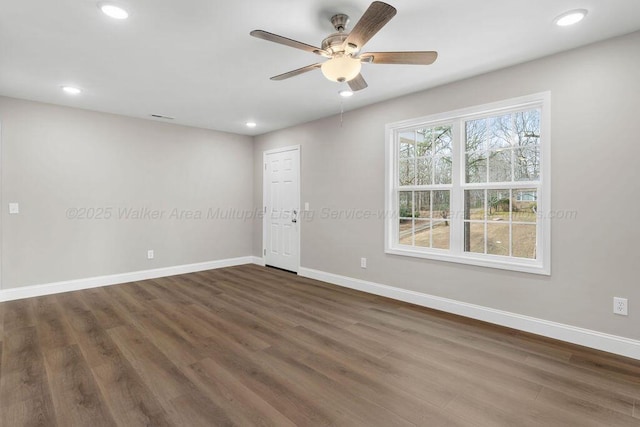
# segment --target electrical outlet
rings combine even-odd
[[[148,250],[147,255],[147,257],[149,260],[154,259],[154,250]]]
[[[367,258],[363,258],[365,257],[361,258],[361,262],[360,264],[361,268],[366,269],[367,267]]]
[[[614,297],[613,300],[613,312],[614,314],[627,316],[628,314],[628,301],[626,298]]]

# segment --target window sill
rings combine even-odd
[[[479,256],[475,255],[454,255],[446,251],[433,250],[428,252],[399,247],[385,248],[385,253],[393,255],[405,256],[470,265],[483,267],[521,272],[533,274],[551,276],[549,265],[545,267],[540,261],[521,259],[523,260],[503,259],[506,257],[486,255]]]

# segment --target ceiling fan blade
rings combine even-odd
[[[358,91],[364,89],[368,87],[368,85],[362,75],[363,74],[358,74],[355,78],[347,82],[352,91]]]
[[[397,11],[394,7],[383,2],[378,1],[374,1],[369,7],[354,27],[346,39],[345,43],[355,49],[360,49],[382,28],[394,17]]]
[[[304,67],[291,71],[275,76],[274,76],[269,79],[274,80],[282,80],[290,78],[313,70],[321,67],[322,64],[318,63],[316,64],[315,64]]]
[[[361,55],[362,62],[370,62],[376,64],[400,64],[423,65],[430,65],[437,59],[438,53],[434,51],[411,51],[407,52],[366,52]]]
[[[320,48],[310,45],[291,39],[271,33],[261,30],[255,30],[250,32],[251,36],[265,40],[281,44],[313,53],[324,56],[330,56],[328,53]]]

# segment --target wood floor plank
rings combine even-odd
[[[173,422],[177,426],[209,427],[212,426],[231,426],[235,425],[226,412],[215,403],[196,393],[193,395],[185,395],[172,399],[169,405],[169,412]]]
[[[251,330],[248,330],[241,325],[236,324],[227,318],[221,313],[199,305],[190,305],[184,308],[190,311],[194,317],[201,319],[211,325],[210,334],[222,333],[232,340],[245,347],[256,351],[268,347],[270,344],[254,334]]]
[[[45,425],[49,419],[52,425],[56,424],[56,418],[50,390],[45,369],[43,356],[39,344],[36,328],[32,326],[17,328],[15,324],[10,330],[3,332],[2,368],[0,382],[0,424],[7,426],[22,425]],[[26,305],[20,304],[20,309],[24,309]]]
[[[96,288],[94,289],[89,289],[79,294],[81,300],[97,319],[102,329],[106,330],[115,327],[125,325],[127,324],[126,315],[112,303],[111,298],[104,290],[104,288]]]
[[[270,348],[258,353],[252,353],[241,350],[231,359],[220,357],[215,358],[230,364],[232,370],[239,359],[243,361],[242,365],[251,367],[251,371],[254,375],[259,374],[263,384],[268,384],[270,389],[278,392],[278,400],[289,399],[293,396],[297,398],[295,406],[284,409],[289,410],[305,405],[305,412],[295,414],[285,413],[297,423],[306,425],[311,421],[297,418],[309,414],[310,405],[316,405],[316,409],[312,410],[316,417],[321,416],[322,412],[318,412],[317,404],[327,412],[323,416],[335,420],[339,424],[344,424],[343,417],[348,417],[351,425],[370,425],[375,420],[383,425],[411,425],[405,420],[385,409],[365,402],[355,394],[351,394],[347,399],[338,385],[323,375],[312,369],[295,358],[280,358],[272,354]],[[315,419],[311,425],[324,424],[321,420]],[[368,411],[359,411],[353,408],[361,408],[367,406]],[[331,390],[331,393],[319,392],[322,390]],[[270,396],[266,392],[263,397]]]
[[[12,427],[15,426],[46,427],[63,426],[57,420],[54,412],[53,405],[50,397],[39,395],[35,395],[30,399],[19,401],[7,406],[3,405],[0,408],[0,426]]]
[[[545,385],[561,391],[569,391],[581,395],[584,393],[592,397],[597,397],[603,394],[620,401],[620,404],[626,406],[635,400],[640,399],[640,387],[634,384],[612,378],[602,372],[593,371],[580,366],[575,366],[567,362],[562,362],[536,355],[530,355],[525,362],[527,365],[540,370],[546,372],[549,380]]]
[[[181,396],[190,394],[196,391],[195,387],[173,363],[154,345],[138,331],[132,328],[123,327],[109,329],[108,334],[116,344],[120,351],[135,370],[142,378],[153,394],[162,404],[166,404],[172,400]]]
[[[462,393],[447,405],[447,410],[466,420],[466,424],[480,427],[505,426],[522,426],[523,424],[519,414],[509,411],[503,409],[499,406],[494,406],[478,399],[469,397],[466,394]]]
[[[3,331],[7,332],[17,328],[22,328],[35,325],[35,319],[30,301],[26,300],[20,300],[14,301],[5,305],[3,319]]]
[[[411,347],[416,347],[426,354],[433,356],[437,360],[448,358],[446,364],[455,366],[461,362],[466,365],[470,363],[477,366],[479,375],[487,371],[500,372],[516,378],[522,378],[534,383],[562,390],[571,390],[581,396],[587,396],[591,400],[606,407],[613,408],[625,414],[631,414],[632,400],[614,390],[602,389],[576,380],[571,377],[552,375],[542,369],[528,368],[525,363],[512,360],[501,352],[491,353],[480,351],[472,344],[471,348],[466,350],[467,341],[457,342],[430,335],[427,341],[421,341],[413,337]],[[409,341],[396,338],[395,345],[399,350],[403,348],[403,342]],[[472,353],[460,359],[459,353],[464,355],[465,351],[472,351]],[[367,333],[361,328],[362,333]],[[434,343],[438,347],[433,347]]]
[[[125,306],[121,304],[119,297],[113,298],[109,295],[101,303],[102,313],[109,313],[108,324],[112,327],[117,327],[113,322],[115,316],[120,326],[135,326],[139,331],[144,332],[155,345],[170,359],[182,365],[189,365],[199,360],[198,351],[190,342],[186,340],[172,324],[171,320],[164,318],[162,313],[153,309],[153,304],[158,303],[156,299],[147,298],[148,294],[144,293],[142,297],[147,305],[147,310],[125,312]],[[111,341],[102,331],[101,335],[104,342]]]
[[[543,402],[550,406],[563,410],[572,409],[574,413],[578,413],[601,425],[606,425],[614,427],[638,426],[638,422],[631,417],[614,410],[606,408],[593,402],[560,392],[544,386],[537,398],[537,402]]]
[[[640,426],[640,361],[629,359],[349,289],[255,265],[245,265],[0,304],[0,427],[28,425],[209,426],[213,425],[264,426],[412,426]]]
[[[64,314],[73,331],[76,341],[89,365],[92,367],[98,366],[108,362],[118,355],[118,350],[114,344],[91,311],[89,310],[75,293],[69,293],[57,297],[62,307],[65,309]]]
[[[291,277],[297,277],[287,273],[283,273],[276,270],[275,272],[284,274],[287,280],[280,282],[275,286],[266,280],[259,280],[249,274],[238,272],[238,270],[229,269],[235,272],[227,274],[231,278],[237,277],[236,280],[241,280],[245,286],[249,286],[257,292],[260,289],[270,289],[271,293],[276,289],[286,290],[286,298],[280,301],[287,304],[299,304],[308,309],[312,307],[323,315],[341,319],[345,323],[354,323],[353,315],[360,311],[364,311],[372,306],[372,303],[360,301],[359,299],[341,299],[341,292],[329,293],[320,286],[314,284],[308,287],[301,288],[299,283],[291,283]]]
[[[126,284],[120,287],[121,290],[125,291],[133,296],[135,300],[140,301],[148,301],[158,298],[153,293],[149,292],[149,285],[155,281],[151,280],[147,282],[134,282]],[[162,278],[157,280],[163,280]]]
[[[176,304],[187,304],[192,302],[191,298],[178,290],[174,285],[174,279],[169,277],[165,278],[155,279],[144,282],[145,290],[156,298]]]
[[[40,347],[44,353],[57,348],[70,346],[75,342],[72,333],[71,329],[62,313],[55,296],[46,296],[32,299],[31,301],[35,318],[36,326]]]
[[[210,358],[230,372],[245,386],[249,388],[269,404],[297,425],[315,425],[324,426],[332,424],[335,419],[329,413],[330,409],[324,407],[320,396],[314,396],[307,393],[299,393],[291,389],[287,375],[274,372],[267,366],[260,365],[251,356],[252,352],[243,346],[233,341],[221,334],[210,338],[212,344],[210,348]]]
[[[398,377],[420,378],[421,374],[436,379],[441,372],[445,376],[440,379],[446,384],[448,378],[450,382],[459,384],[458,389],[465,389],[471,385],[482,386],[494,386],[498,388],[503,388],[509,393],[515,393],[523,397],[535,397],[542,386],[517,376],[504,374],[499,359],[494,361],[494,355],[475,354],[473,360],[464,355],[464,347],[456,348],[453,352],[441,348],[442,344],[439,340],[407,340],[400,335],[387,333],[368,326],[358,324],[350,328],[366,337],[375,337],[388,345],[393,351],[383,359],[393,367],[384,373]],[[476,353],[472,348],[468,350]],[[431,372],[436,373],[435,377]]]
[[[61,425],[72,426],[115,426],[116,424],[109,411],[101,393],[95,382],[92,372],[84,359],[78,346],[72,345],[51,350],[45,356],[46,365],[51,392],[58,421]]]
[[[402,416],[368,400],[362,393],[356,392],[347,393],[342,385],[315,369],[309,364],[275,348],[272,347],[263,351],[258,362],[266,369],[277,371],[283,370],[289,372],[286,381],[288,387],[298,393],[306,393],[317,396],[322,396],[326,406],[332,411],[339,423],[367,426],[376,424],[392,426],[412,426],[416,425]],[[379,393],[380,389],[370,389],[371,395]],[[404,413],[403,415],[411,415],[411,413]]]
[[[186,366],[195,363],[203,357],[202,352],[177,329],[171,322],[171,320],[164,317],[162,312],[147,312],[135,313],[130,314],[133,322],[140,331],[169,359],[175,364],[181,366]]]
[[[214,283],[202,280],[196,274],[189,274],[180,276],[180,279],[172,281],[172,287],[176,288],[181,294],[187,296],[192,300],[199,301],[209,300],[222,292]]]
[[[107,363],[96,366],[93,370],[96,380],[115,419],[119,425],[132,426],[167,426],[171,423],[163,407],[151,392],[140,376],[119,351],[114,353]],[[135,326],[139,328],[139,324],[131,324],[132,320],[106,292],[91,293],[84,300],[88,306],[97,308],[96,318],[104,320],[104,325],[111,328],[121,326],[130,327]]]
[[[263,322],[268,324],[275,328],[280,330],[298,326],[297,322],[281,315],[276,309],[270,308],[266,308],[264,304],[259,304],[248,300],[248,299],[227,293],[222,293],[217,296],[216,300],[238,309],[243,313],[249,314],[254,318],[259,319]]]
[[[147,300],[138,300],[127,291],[128,284],[123,285],[103,287],[102,289],[114,303],[121,307],[123,311],[127,313],[144,311],[148,310]]]
[[[122,357],[115,357],[112,361],[94,368],[93,370],[97,383],[114,418],[118,425],[125,426],[170,426],[171,422],[162,406],[130,364]]]
[[[594,369],[599,372],[606,371],[611,376],[630,382],[637,384],[640,384],[640,365],[637,365],[628,361],[621,362],[617,360],[605,357],[591,355],[586,357],[580,354],[573,354],[570,360],[571,364],[575,366],[581,366],[590,369]]]
[[[443,380],[434,374],[414,382],[418,378],[415,374],[403,375],[387,360],[380,360],[354,348],[338,346],[329,339],[301,330],[293,331],[286,336],[292,340],[283,345],[287,352],[294,354],[299,358],[351,390],[366,394],[369,389],[379,390],[383,389],[388,391],[393,398],[385,398],[385,394],[376,394],[370,395],[369,399],[377,404],[402,413],[411,412],[412,416],[410,420],[416,421],[416,417],[420,418],[422,411],[414,400],[414,396],[420,396],[420,400],[427,402],[436,407],[443,407],[458,394],[450,383],[449,378]]]
[[[452,338],[457,342],[480,351],[489,351],[494,354],[517,361],[524,361],[531,353],[524,350],[506,345],[500,342],[487,338],[486,333],[480,334],[475,331],[467,333],[461,328],[452,328],[451,326],[430,320],[427,322],[415,319],[407,320],[401,316],[397,316],[392,313],[384,310],[373,309],[370,311],[375,312],[375,320],[359,322],[366,324],[379,324],[380,320],[403,329],[402,334],[407,335],[411,335],[413,339],[419,339],[425,337],[430,339],[434,336],[444,340],[448,340]],[[422,333],[425,329],[429,332],[426,334]]]
[[[296,425],[249,388],[243,384],[230,372],[225,369],[209,357],[189,367],[185,373],[195,384],[214,400],[218,402],[224,402],[227,413],[237,425],[248,425],[292,427]]]
[[[207,303],[207,307],[213,308],[217,310],[218,316],[251,332],[252,335],[267,343],[281,336],[284,331],[277,323],[271,322],[269,318],[262,318],[237,307],[233,304],[220,299],[216,299]]]
[[[429,405],[424,397],[418,398],[402,388],[392,386],[388,383],[378,380],[376,373],[359,370],[351,364],[337,362],[332,358],[319,354],[314,354],[302,348],[292,348],[292,342],[287,345],[279,345],[271,347],[262,352],[272,357],[270,363],[274,366],[278,366],[289,371],[293,368],[304,374],[312,373],[316,381],[326,388],[332,390],[332,396],[338,400],[333,405],[339,408],[342,402],[351,402],[352,407],[340,409],[346,413],[350,413],[349,419],[359,420],[362,424],[373,423],[372,419],[367,416],[357,416],[350,411],[360,412],[354,402],[362,408],[366,407],[370,408],[367,412],[381,423],[384,418],[389,424],[418,424],[427,413],[437,410],[435,405]],[[357,401],[344,395],[344,390],[350,390],[350,394],[358,396]],[[380,393],[384,390],[390,393]]]
[[[492,396],[469,396],[464,392],[447,406],[447,410],[453,412],[467,420],[468,425],[488,427],[499,426],[512,426],[535,427],[541,426],[558,427],[574,426],[589,427],[603,426],[579,415],[573,416],[562,411],[549,411],[536,406],[536,402],[528,402],[524,403],[516,399],[505,398],[495,401]]]
[[[294,323],[300,324],[300,318],[308,318],[310,315],[314,321],[323,321],[338,327],[352,325],[355,321],[351,316],[347,318],[338,314],[320,310],[315,306],[286,299],[276,293],[256,287],[246,288],[239,288],[231,283],[223,281],[218,281],[218,286],[223,289],[225,294],[235,296],[249,300],[255,298],[256,303],[266,305],[276,312],[281,314],[284,309],[291,315],[287,317]]]
[[[194,304],[171,303],[163,300],[159,300],[154,302],[153,306],[158,314],[169,323],[183,336],[188,340],[191,339],[196,342],[201,339],[209,337],[214,329],[207,321],[196,316],[193,316],[191,310]]]

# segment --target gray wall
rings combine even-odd
[[[2,289],[128,272],[250,255],[252,246],[251,223],[231,220],[206,220],[208,208],[252,210],[252,138],[248,137],[0,97],[2,197]],[[111,219],[69,219],[66,212],[71,208],[109,208],[113,210]],[[163,219],[147,220],[124,219],[120,215],[121,209],[164,210]],[[203,212],[202,220],[170,218],[173,209]],[[7,203],[20,202],[20,215],[8,215]],[[155,250],[155,260],[147,260],[147,249]]]
[[[638,160],[640,156],[638,133],[638,113],[640,109],[640,32],[630,35],[361,109],[345,114],[342,128],[337,116],[256,137],[254,148],[254,204],[262,204],[262,151],[278,147],[301,144],[301,201],[310,203],[316,217],[301,224],[301,266],[380,283],[640,340],[640,289],[637,271],[640,236],[640,193],[638,189]],[[384,225],[382,220],[333,220],[320,218],[322,208],[384,210],[384,125],[388,123],[548,90],[552,96],[552,210],[578,211],[576,219],[552,221],[552,274],[548,277],[384,254]],[[629,297],[630,316],[623,317],[612,315],[612,296]],[[260,222],[255,221],[253,253],[260,256],[262,244]],[[368,257],[368,270],[359,268],[360,257]]]

